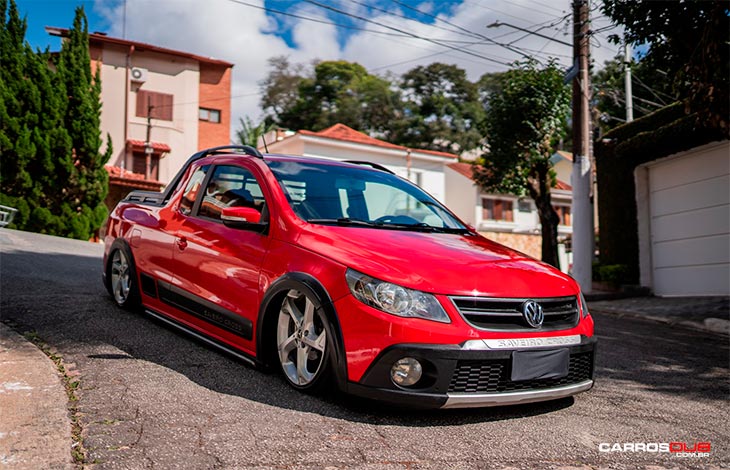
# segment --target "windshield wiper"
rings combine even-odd
[[[403,230],[411,230],[434,233],[468,233],[468,230],[464,228],[457,228],[433,226],[422,222],[417,224],[409,224],[387,223],[379,223],[378,226]]]
[[[374,222],[361,219],[345,218],[320,218],[318,219],[308,219],[307,222],[314,224],[348,226],[355,226],[382,229],[391,230],[409,230],[432,233],[456,233],[458,234],[469,233],[468,229],[462,228],[438,227],[424,223],[412,224],[406,224],[379,222]]]
[[[306,222],[316,224],[329,225],[352,226],[379,227],[379,225],[365,220],[348,218],[336,218],[338,219],[330,218],[315,218],[313,219],[308,219]]]

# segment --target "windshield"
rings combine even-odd
[[[279,161],[268,161],[269,166],[279,182],[294,212],[301,218],[311,223],[339,225],[362,226],[377,228],[454,232],[464,232],[469,231],[438,202],[418,187],[394,175],[382,171],[325,164]]]

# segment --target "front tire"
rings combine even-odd
[[[109,280],[109,292],[116,304],[120,307],[130,310],[136,310],[140,305],[140,297],[137,282],[136,271],[131,252],[124,244],[111,252],[107,275]]]
[[[332,377],[331,362],[330,358],[332,351],[331,329],[326,316],[317,299],[312,298],[304,292],[294,289],[290,289],[282,301],[279,311],[276,332],[277,357],[284,377],[291,386],[299,390],[312,392],[322,390]]]

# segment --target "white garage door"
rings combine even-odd
[[[651,246],[653,288],[656,295],[668,296],[677,295],[730,295],[730,144],[725,142],[701,147],[689,152],[662,160],[648,166]]]

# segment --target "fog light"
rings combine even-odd
[[[391,373],[391,380],[397,385],[407,387],[416,384],[420,379],[422,375],[422,367],[419,361],[413,358],[406,357],[399,360],[392,366]]]

